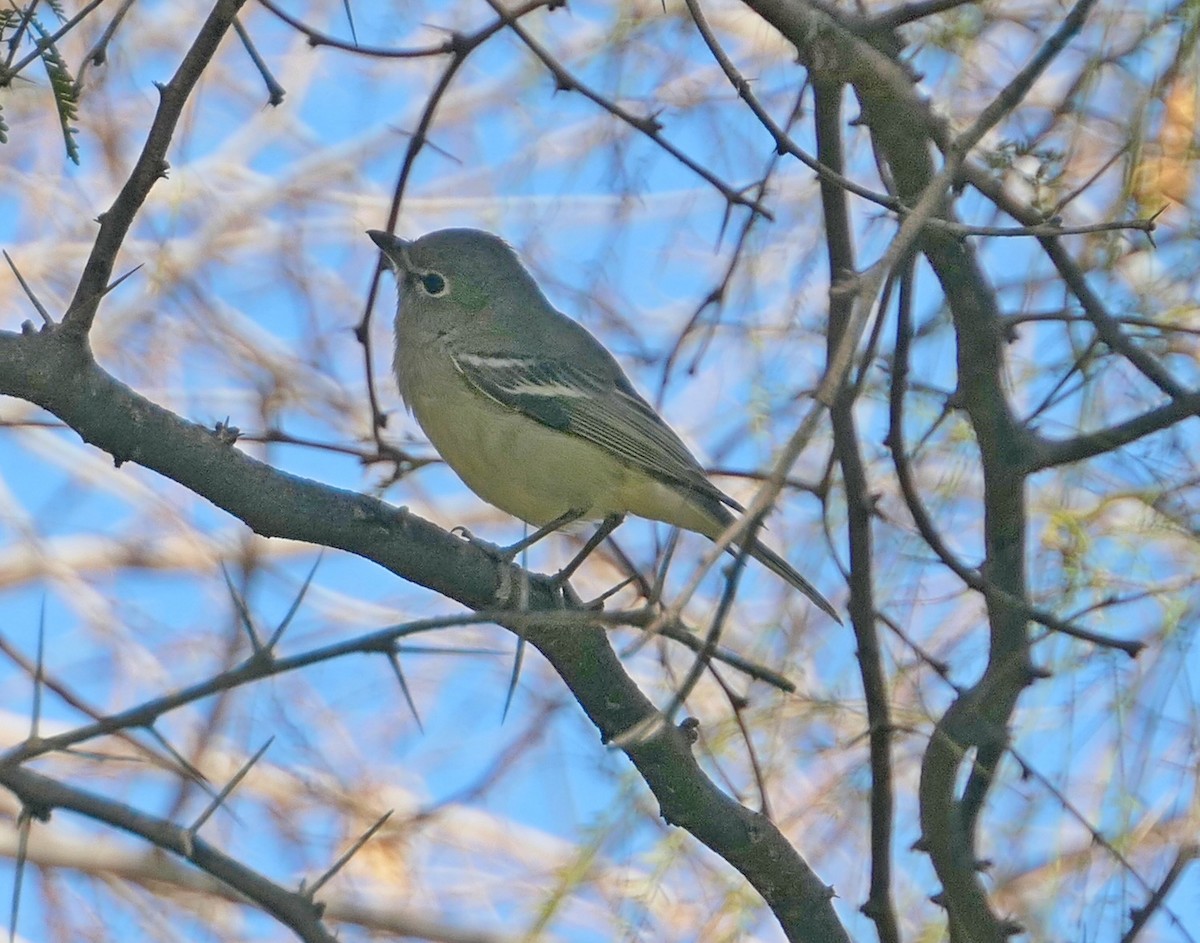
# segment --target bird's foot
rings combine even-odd
[[[513,565],[517,557],[532,544],[581,516],[580,512],[570,511],[508,547],[502,547],[477,537],[464,526],[453,527],[452,533],[459,534],[471,544],[501,564],[501,580],[496,592],[497,603],[504,608],[528,609],[529,573]],[[564,567],[551,577],[539,577],[539,582],[558,598],[563,608],[596,611],[602,610],[605,600],[624,584],[585,604],[568,581],[580,565],[623,520],[622,515],[612,515],[604,520],[580,552]],[[513,574],[520,574],[519,586]]]
[[[500,572],[500,582],[495,593],[496,602],[499,608],[509,608],[528,609],[528,575],[514,566],[514,561],[525,547],[522,541],[506,548],[478,537],[462,525],[452,528],[451,533],[461,536],[473,547],[482,552],[499,564]],[[524,574],[519,580],[514,575],[515,571]]]
[[[500,569],[500,582],[494,595],[498,608],[525,611],[529,609],[530,572],[515,566],[515,560],[529,545],[525,539],[508,546],[501,546],[475,536],[465,526],[456,526],[451,532],[463,537],[469,544],[496,561]],[[553,576],[532,575],[534,579],[554,596],[559,597],[564,608],[586,608],[580,598],[569,583],[570,572],[566,568]]]
[[[452,528],[450,532],[465,539],[470,545],[483,552],[494,559],[511,563],[520,551],[520,546],[514,552],[511,547],[503,547],[499,545],[485,540],[474,535],[467,527],[459,525]]]
[[[549,580],[552,587],[562,593],[563,602],[570,608],[594,611],[602,611],[604,602],[611,594],[611,591],[587,603],[583,602],[570,584],[569,579],[598,546],[622,523],[624,516],[614,514],[605,518],[580,551],[571,561]]]

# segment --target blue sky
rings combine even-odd
[[[99,361],[144,394],[198,422],[230,421],[252,435],[269,420],[295,436],[360,445],[368,429],[361,350],[352,335],[377,257],[363,230],[382,226],[402,151],[440,63],[375,61],[304,45],[263,9],[253,9],[245,22],[289,96],[276,110],[234,41],[221,52],[226,81],[206,80],[172,150],[173,171],[134,228],[123,262],[147,266],[105,304],[95,340]],[[664,893],[718,907],[739,882],[657,822],[653,802],[619,753],[605,748],[561,685],[532,653],[507,722],[499,722],[514,640],[500,629],[470,628],[426,637],[425,644],[472,651],[404,655],[425,730],[420,733],[384,660],[358,656],[244,689],[219,708],[221,744],[248,754],[273,735],[272,768],[369,781],[382,792],[396,784],[418,808],[453,803],[599,852],[606,865],[658,876]],[[512,38],[501,38],[470,58],[413,176],[397,229],[405,236],[456,224],[496,229],[521,249],[553,301],[603,337],[647,395],[659,395],[670,345],[723,270],[742,211],[721,241],[722,201],[703,181],[576,95],[560,92]],[[1058,639],[1039,645],[1037,654],[1057,675],[1025,695],[1015,729],[1018,749],[1114,839],[1191,804],[1194,774],[1182,749],[1195,725],[1190,594],[1124,608],[1094,627],[1159,640],[1139,665]],[[662,390],[663,413],[705,457],[725,468],[760,469],[798,422],[822,367],[826,279],[812,175],[784,163],[772,186],[775,223],[758,227],[708,345],[693,339]],[[749,656],[783,668],[801,687],[796,699],[752,688],[762,751],[777,763],[776,805],[825,781],[842,788],[785,828],[842,896],[837,905],[855,939],[873,935],[858,909],[866,893],[864,775],[853,640],[752,568],[730,641]],[[217,671],[239,630],[218,569],[200,574],[137,567],[56,572],[0,589],[5,637],[29,654],[45,599],[48,669],[89,701],[111,711]],[[247,600],[267,628],[285,613],[315,557],[309,548],[252,547],[238,522],[140,468],[112,464],[68,431],[23,428],[0,437],[4,498],[0,551],[42,543],[58,552],[82,536],[156,543],[190,533],[256,561]],[[80,110],[82,168],[68,165],[43,112],[0,99],[12,131],[0,184],[0,239],[48,300],[67,297],[93,229],[83,221],[107,203],[143,132],[130,129],[116,161],[102,148],[111,126],[143,129],[177,53],[142,54],[131,28]],[[661,25],[621,24],[629,46],[612,55],[597,45],[615,15],[603,4],[535,16],[580,76],[639,113],[663,102],[664,134],[730,183],[751,184],[770,160],[771,142],[734,101],[676,9]],[[1104,593],[1104,570],[1151,582],[1191,573],[1191,555],[1110,495],[1177,479],[1196,453],[1183,435],[1032,483],[1036,539],[1030,586],[1067,611]],[[970,683],[983,661],[985,634],[974,605],[899,525],[881,543],[880,598],[930,650],[951,660],[957,683]],[[457,607],[346,554],[327,553],[284,648],[291,651]],[[316,448],[244,444],[280,468],[340,487],[376,492],[425,516],[508,542],[521,526],[489,512],[445,469],[434,465],[384,490],[385,470]],[[320,872],[345,838],[341,825],[308,809],[291,823],[267,802],[246,798],[211,833],[282,881]],[[1008,767],[984,822],[1002,875],[1088,843],[1048,787]],[[965,558],[979,558],[978,482],[961,422],[952,418],[923,467],[933,509]],[[1061,908],[1045,926],[1065,938],[1113,941],[1142,890],[1101,866],[1064,879]],[[1194,246],[1169,237],[1153,256],[1138,239],[1114,239],[1129,261],[1100,287],[1116,309],[1154,308],[1155,297],[1195,304],[1171,273],[1194,263]],[[632,892],[600,920],[613,896],[571,884],[549,928],[561,940],[654,939],[661,915]],[[771,540],[831,597],[841,599],[839,514],[833,505],[833,548],[825,546],[817,501],[793,491],[771,522]],[[360,39],[376,45],[416,45],[440,36],[433,24],[470,28],[491,18],[481,3],[454,14],[368,2],[353,5]],[[1029,242],[997,239],[979,251],[1008,311],[1051,309],[1063,303],[1061,286],[1021,287],[1046,268]],[[905,900],[931,920],[929,861],[909,848],[916,836],[910,788],[923,738],[897,739],[902,789],[895,852]],[[954,388],[953,342],[929,271],[920,272],[917,319],[928,330],[917,347],[914,377],[937,393]],[[1028,324],[1010,353],[1014,396],[1031,408],[1052,384],[1028,374],[1070,362],[1068,334]],[[374,317],[373,360],[390,440],[429,455],[387,375],[393,286],[386,276]],[[922,732],[951,694],[888,635],[889,661],[906,721]],[[708,762],[751,802],[754,791],[726,709],[710,690],[693,705],[719,758]],[[788,59],[753,58],[754,30],[740,44],[760,95],[782,116],[796,91],[797,72]],[[520,931],[537,921],[514,864],[513,891],[489,885],[484,926]],[[930,43],[918,54],[929,91],[949,103],[973,76]],[[883,476],[886,401],[869,392],[860,414],[868,462]],[[427,881],[471,868],[451,845],[413,847],[410,866]],[[1110,381],[1091,413],[1109,419],[1145,407],[1141,383]],[[124,780],[130,797],[165,815],[177,790],[148,772]],[[859,251],[868,262],[884,249],[893,225],[867,209],[857,215]],[[673,684],[652,644],[629,664],[661,702]],[[11,716],[28,711],[29,680],[6,664],[0,671],[0,702]],[[632,522],[620,531],[622,547],[647,564],[666,530]],[[1072,558],[1054,541],[1087,512],[1106,526]],[[995,29],[986,39],[996,62],[1021,61],[1029,34]],[[186,744],[218,705],[208,702],[167,721],[166,733]],[[1065,435],[1078,424],[1084,392],[1048,412],[1042,430]],[[863,130],[848,132],[853,171],[877,187]],[[165,4],[138,8],[147,46],[169,30]],[[933,396],[909,402],[911,442],[937,417]],[[825,438],[805,451],[796,474],[816,482],[829,449]],[[744,931],[772,941],[780,935],[761,907],[746,907]],[[688,539],[668,585],[681,588],[705,544]],[[339,6],[291,8],[345,37]],[[1178,914],[1195,918],[1196,878],[1185,877],[1170,901]],[[29,883],[20,929],[36,940],[41,898]],[[535,550],[530,565],[548,570],[568,549],[562,541]],[[79,723],[79,715],[49,696],[47,723]],[[1109,212],[1107,182],[1073,222]],[[463,915],[451,891],[427,903],[451,920]],[[986,207],[968,195],[960,208],[974,223],[992,223]],[[245,939],[278,936],[268,921],[246,918]],[[516,757],[485,793],[470,790],[508,755]],[[1187,940],[1160,917],[1148,939]],[[30,312],[9,305],[2,327],[12,331]],[[1195,365],[1177,355],[1171,365],[1191,381]],[[800,122],[796,141],[812,150],[810,124]]]

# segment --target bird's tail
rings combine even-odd
[[[841,625],[842,620],[829,601],[806,579],[785,560],[756,538],[748,549],[749,554],[806,596],[825,613]],[[735,519],[732,513],[723,505],[714,501],[704,509],[709,520],[704,531],[711,539],[716,539]],[[730,548],[731,552],[736,553],[738,548]]]
[[[825,613],[841,625],[842,620],[829,601],[806,579],[785,560],[756,539],[749,550],[749,554],[806,596]]]

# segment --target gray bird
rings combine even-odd
[[[715,539],[729,527],[740,505],[714,485],[685,445],[633,386],[615,359],[589,331],[553,308],[511,246],[495,235],[474,229],[445,229],[408,241],[376,229],[368,233],[391,265],[399,285],[394,366],[402,398],[441,457],[480,498],[540,529],[532,539],[574,520],[602,521],[605,534],[627,514],[665,522]],[[748,552],[840,622],[831,604],[780,556],[755,539]]]

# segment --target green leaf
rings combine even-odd
[[[47,73],[55,100],[62,129],[67,156],[78,166],[79,162],[79,152],[75,137],[76,129],[71,124],[77,117],[78,92],[74,79],[48,33],[36,17],[30,17],[29,24],[39,37],[39,55]]]

